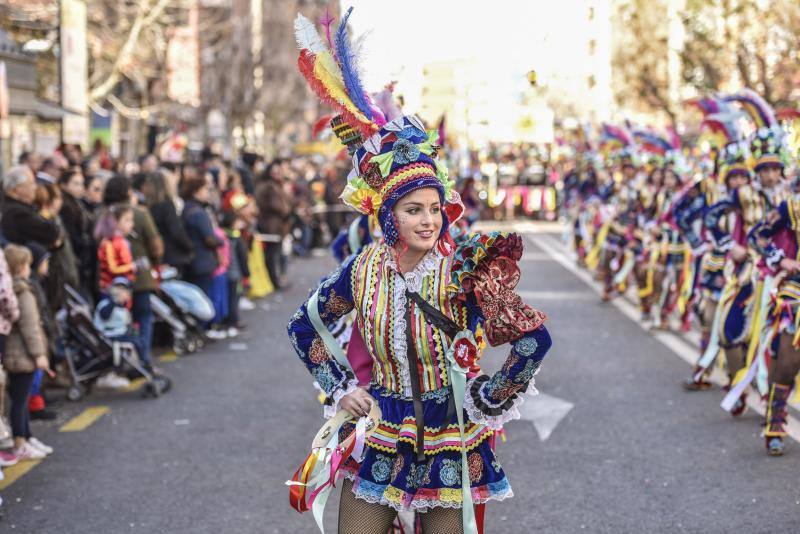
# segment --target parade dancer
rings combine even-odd
[[[654,225],[656,238],[652,252],[653,273],[652,278],[654,311],[653,316],[653,327],[665,330],[669,329],[669,314],[680,304],[685,283],[691,283],[690,258],[683,238],[673,216],[673,206],[682,187],[682,180],[674,165],[668,165],[664,171],[664,183],[657,196],[656,203],[657,208]],[[684,303],[682,313],[684,320],[688,313],[689,307]]]
[[[300,15],[295,26],[301,50],[300,69],[316,93],[363,134],[365,141],[353,157],[354,166],[342,199],[361,213],[376,213],[384,238],[347,259],[292,317],[288,329],[294,348],[319,385],[337,406],[361,418],[377,403],[381,414],[375,430],[366,440],[363,458],[351,458],[342,469],[348,482],[343,484],[339,518],[339,532],[386,534],[398,510],[420,510],[423,532],[477,532],[475,513],[483,502],[511,497],[510,485],[487,439],[505,421],[519,416],[518,407],[551,344],[542,313],[525,305],[513,291],[519,276],[522,240],[514,234],[473,235],[454,250],[446,230],[462,212],[444,166],[437,158],[437,132],[426,132],[421,121],[411,115],[387,121],[365,96],[346,58],[351,57],[344,31],[349,10],[337,33],[335,58],[312,24]],[[329,342],[329,327],[353,309],[357,314],[356,325],[374,362],[369,387],[360,389],[345,360]],[[513,347],[501,370],[490,376],[480,374],[466,382],[466,375],[475,364],[485,339],[491,346],[510,342]],[[335,68],[340,75],[319,77]]]
[[[752,320],[759,297],[756,291],[756,266],[748,248],[748,234],[763,219],[765,212],[765,203],[757,188],[750,184],[751,174],[746,162],[749,156],[749,146],[744,142],[727,144],[721,155],[724,161],[722,176],[730,193],[727,197],[710,207],[705,217],[705,225],[710,231],[715,247],[728,253],[724,271],[725,283],[713,321],[717,325],[705,356],[715,354],[721,347],[725,352],[728,374],[730,382],[745,365],[745,359],[752,328]],[[738,416],[745,410],[745,392],[731,410],[731,415]],[[700,365],[707,370],[711,362],[707,360]]]
[[[717,353],[718,342],[713,331],[718,304],[725,284],[724,273],[727,251],[715,246],[711,232],[706,226],[705,217],[710,207],[716,204],[724,195],[727,182],[726,175],[722,174],[720,152],[717,148],[712,148],[713,171],[704,173],[694,181],[676,202],[673,210],[676,223],[691,248],[692,261],[696,270],[690,303],[696,310],[701,334],[699,359],[683,386],[688,391],[707,390],[712,386],[707,379],[708,371]],[[703,126],[719,133],[730,142],[740,138],[739,129],[725,108],[723,113],[710,113],[703,122]],[[714,99],[703,99],[710,112],[721,111],[724,104]],[[730,180],[740,180],[733,172]],[[709,348],[713,341],[714,348]]]
[[[764,434],[768,455],[779,456],[783,454],[788,399],[800,367],[800,337],[797,333],[798,305],[800,301],[800,266],[797,233],[800,227],[796,219],[800,213],[800,204],[796,198],[789,198],[789,186],[783,175],[786,160],[785,135],[774,122],[768,127],[761,127],[754,136],[751,149],[755,158],[755,171],[762,185],[762,192],[769,210],[764,220],[751,231],[751,243],[762,256],[760,282],[765,295],[762,301],[763,315],[757,317],[754,335],[758,335],[760,344],[748,355],[748,373],[741,373],[734,381],[735,390],[743,389],[755,379],[758,390],[767,396],[768,403]],[[773,361],[769,373],[767,369],[769,355]],[[776,296],[768,300],[768,293]],[[769,385],[762,384],[766,378]]]

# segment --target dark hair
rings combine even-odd
[[[144,203],[149,207],[172,199],[170,193],[167,188],[165,176],[159,171],[147,173],[142,182],[139,188],[144,197]]]
[[[262,173],[260,177],[260,181],[269,181],[273,179],[272,174],[272,170],[277,167],[279,167],[283,164],[285,160],[281,158],[275,158],[269,163]]]
[[[243,163],[250,168],[254,166],[259,156],[255,153],[246,151],[242,153],[241,159]]]
[[[106,184],[103,196],[103,204],[108,206],[113,204],[122,203],[126,203],[130,201],[131,184],[129,179],[123,176],[116,175],[109,179]]]
[[[193,198],[196,193],[208,184],[204,175],[195,175],[184,178],[181,185],[181,197],[187,200]]]
[[[73,177],[77,175],[82,176],[82,173],[76,168],[73,167],[63,170],[59,177],[58,182],[59,185],[65,185],[69,183]]]

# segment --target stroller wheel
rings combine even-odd
[[[186,340],[185,345],[186,352],[191,353],[197,352],[199,343],[194,337],[191,337]]]
[[[188,343],[182,340],[180,341],[176,340],[173,344],[173,351],[177,356],[181,356],[188,352],[192,352],[188,348]]]
[[[73,402],[77,402],[81,400],[85,395],[85,387],[79,384],[77,384],[69,387],[66,395],[67,399]]]
[[[206,345],[206,341],[204,336],[201,334],[196,336],[196,349],[198,350],[202,349]]]

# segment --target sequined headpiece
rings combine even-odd
[[[761,170],[768,167],[775,167],[784,168],[788,159],[788,152],[786,148],[784,131],[778,126],[770,128],[759,128],[752,136],[750,149],[755,162],[754,170],[757,173]]]
[[[392,117],[388,111],[380,108],[362,86],[355,49],[351,45],[345,27],[352,11],[351,7],[344,16],[334,38],[331,37],[329,16],[325,21],[327,40],[322,38],[312,23],[299,14],[294,25],[300,53],[298,64],[301,72],[320,99],[333,107],[339,114],[332,122],[333,131],[347,146],[353,160],[353,169],[348,178],[348,183],[341,197],[344,202],[361,213],[377,216],[387,244],[393,245],[399,237],[391,208],[403,196],[418,189],[431,187],[437,190],[444,205],[444,221],[442,233],[463,213],[463,206],[453,189],[454,183],[449,178],[446,165],[437,159],[438,135],[436,130],[426,131],[422,122],[414,116]]]
[[[749,149],[748,144],[744,141],[730,142],[722,148],[718,155],[719,172],[720,180],[724,183],[731,177],[735,175],[742,175],[751,178],[750,166],[748,165],[749,153]]]

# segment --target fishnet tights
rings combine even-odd
[[[427,512],[419,514],[422,528],[423,534],[463,534],[462,510],[459,508],[433,508]]]
[[[352,488],[353,482],[349,480],[344,480],[342,486],[342,490],[339,509],[338,528],[339,534],[387,534],[392,527],[397,511],[387,506],[376,503],[371,503],[356,498]],[[463,534],[462,514],[460,508],[435,508],[427,512],[419,514],[423,534]]]
[[[342,486],[338,523],[338,534],[387,534],[392,525],[398,512],[388,506],[375,503],[370,503],[364,500],[356,498],[352,487],[354,483],[350,480],[344,480]]]

